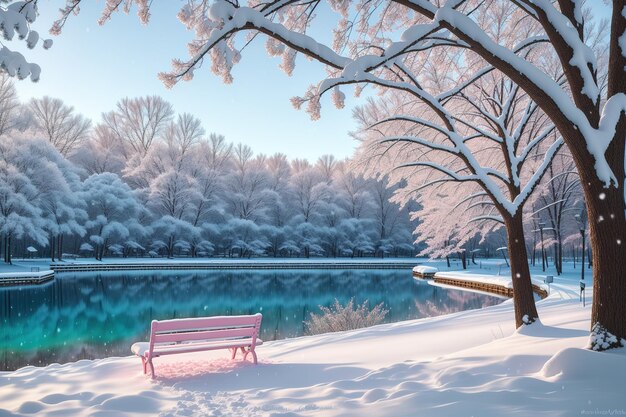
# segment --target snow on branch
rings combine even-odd
[[[551,145],[545,153],[543,160],[539,167],[536,168],[535,172],[513,202],[513,206],[521,207],[529,197],[540,181],[554,157],[559,150],[564,144],[564,140],[560,137]]]
[[[393,169],[400,169],[416,167],[426,167],[440,172],[446,175],[451,179],[458,182],[475,181],[479,180],[478,176],[473,174],[467,175],[463,175],[456,172],[442,165],[427,161],[418,162],[412,162],[401,164]]]
[[[17,34],[17,40],[25,42],[27,48],[32,49],[37,45],[40,39],[39,33],[31,28],[31,24],[35,22],[38,14],[36,1],[31,0],[27,1],[16,1],[10,2],[6,7],[0,6],[0,31],[5,41],[13,41]],[[28,62],[22,53],[15,51],[4,45],[0,50],[0,69],[5,72],[10,76],[20,79],[24,79],[30,76],[30,79],[35,82],[39,80],[41,70],[38,64]],[[43,42],[44,49],[50,48],[53,42],[48,39]]]
[[[481,221],[490,221],[502,224],[504,224],[504,219],[500,216],[495,216],[486,215],[482,216],[478,216],[471,219],[467,222],[469,223]]]
[[[557,53],[562,54],[566,64],[564,68],[576,68],[582,80],[582,88],[580,93],[584,94],[595,104],[599,103],[600,95],[600,89],[597,83],[595,74],[597,69],[597,64],[594,52],[589,46],[585,44],[582,38],[582,33],[578,31],[574,24],[578,25],[582,22],[573,22],[559,10],[556,9],[552,1],[544,0],[520,0],[535,11],[544,28],[555,44],[562,42],[569,47],[570,51],[565,51],[557,48]],[[575,94],[579,92],[574,91]]]
[[[407,142],[416,144],[424,146],[431,149],[449,153],[451,154],[458,155],[458,151],[456,149],[443,145],[438,144],[428,140],[417,137],[409,136],[391,136],[389,137],[385,137],[379,141],[379,143],[398,142]]]
[[[430,5],[435,8],[434,20],[445,24],[456,34],[471,41],[471,45],[479,47],[485,51],[480,55],[493,65],[499,68],[503,64],[515,69],[525,81],[537,87],[542,93],[545,99],[554,102],[561,110],[570,123],[582,129],[591,129],[589,122],[581,110],[577,108],[568,95],[557,82],[530,62],[519,56],[513,51],[497,43],[492,39],[470,18],[464,14],[449,7],[437,7]],[[426,1],[419,0],[412,1],[423,6]]]

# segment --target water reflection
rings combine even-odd
[[[12,370],[27,365],[42,365],[111,356],[128,356],[131,342],[147,339],[151,319],[263,313],[262,340],[275,340],[303,335],[303,320],[308,319],[310,312],[319,312],[319,305],[329,306],[336,297],[344,304],[353,296],[358,303],[368,299],[371,306],[381,302],[390,310],[386,321],[391,322],[465,310],[499,303],[501,299],[485,295],[436,287],[412,279],[409,271],[378,271],[374,270],[352,271],[202,271],[198,272],[98,273],[64,274],[42,287],[0,288],[0,370]]]

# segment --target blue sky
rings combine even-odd
[[[339,110],[333,106],[329,97],[324,98],[321,119],[313,122],[305,112],[295,110],[288,99],[295,95],[303,95],[308,85],[324,78],[323,66],[300,57],[293,76],[289,77],[278,68],[280,60],[266,56],[263,41],[258,41],[243,53],[243,58],[233,71],[235,82],[228,86],[211,73],[208,65],[197,71],[193,81],[180,83],[168,91],[157,78],[157,72],[169,70],[171,58],[187,58],[186,46],[191,35],[175,17],[182,2],[176,1],[159,2],[148,26],[141,25],[135,15],[116,14],[104,27],[96,24],[103,2],[88,1],[78,16],[70,18],[61,37],[53,37],[54,47],[46,51],[39,47],[25,54],[28,60],[39,63],[42,68],[41,80],[37,83],[24,80],[16,84],[21,100],[47,95],[60,98],[97,123],[102,113],[112,109],[120,98],[157,94],[171,102],[178,113],[188,112],[200,118],[206,130],[222,134],[231,142],[240,142],[250,145],[256,153],[282,152],[293,158],[307,158],[313,160],[324,154],[333,154],[340,158],[351,156],[356,143],[347,133],[355,128],[350,109],[364,99],[354,99],[347,93],[346,108]],[[40,16],[35,27],[43,36],[57,16],[57,11],[63,1],[40,2]]]

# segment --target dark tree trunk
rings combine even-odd
[[[508,237],[508,250],[510,258],[511,274],[513,286],[513,296],[516,327],[531,323],[539,318],[534,299],[525,241],[521,210],[519,210],[515,217],[505,218],[505,224]]]
[[[59,234],[58,238],[57,239],[57,258],[60,262],[62,260],[63,248],[63,234]]]
[[[592,264],[593,287],[592,328],[599,325],[619,340],[626,337],[626,284],[623,268],[623,263],[626,258],[626,220],[624,216],[625,207],[623,186],[605,188],[597,182],[585,188],[585,194],[589,219],[591,252],[594,258]]]
[[[173,258],[173,244],[174,240],[173,236],[170,236],[168,240],[167,254],[169,259]]]
[[[52,262],[55,262],[55,237],[53,236],[51,236],[49,240],[50,242],[50,258]]]
[[[12,264],[12,253],[11,240],[11,236],[9,235],[6,240],[6,249],[7,255],[6,262],[10,264]]]

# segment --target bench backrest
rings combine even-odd
[[[253,315],[231,316],[221,316],[198,318],[189,318],[165,320],[159,321],[155,320],[151,321],[150,352],[151,357],[154,351],[158,351],[160,345],[169,345],[177,343],[188,343],[221,340],[231,340],[250,339],[252,348],[254,348],[259,333],[262,317],[261,312]]]

